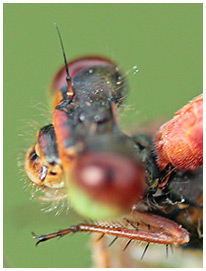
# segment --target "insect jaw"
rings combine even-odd
[[[48,171],[48,167],[43,165],[41,169],[40,178],[41,181],[43,182],[45,179],[47,175]]]
[[[36,150],[36,144],[29,149],[26,156],[25,165],[25,170],[28,177],[33,184],[38,186],[47,187],[55,189],[62,188],[65,186],[64,180],[64,176],[62,167],[60,161],[56,163],[52,164],[53,163],[48,163],[42,155],[38,156],[35,150]]]

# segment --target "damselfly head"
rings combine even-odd
[[[25,170],[27,175],[33,184],[40,186],[50,187],[55,189],[64,187],[64,176],[62,167],[61,162],[58,155],[58,150],[56,144],[56,139],[54,129],[52,123],[40,129],[37,135],[37,143],[30,148],[27,153],[25,163]]]

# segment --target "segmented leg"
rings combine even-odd
[[[113,222],[81,223],[77,225],[71,227],[57,232],[45,235],[38,236],[33,234],[34,238],[38,239],[37,244],[60,236],[61,237],[68,234],[81,231],[82,232],[91,232],[103,234],[117,236],[115,237],[127,238],[133,240],[137,240],[146,242],[150,243],[156,243],[168,245],[181,245],[189,242],[189,235],[187,231],[180,226],[174,222],[162,217],[155,215],[147,213],[143,213],[138,211],[133,211],[131,215],[122,219],[118,221]]]

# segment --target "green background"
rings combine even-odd
[[[24,189],[21,170],[17,165],[17,158],[22,156],[27,146],[34,142],[37,129],[51,120],[51,111],[47,97],[49,83],[56,70],[64,63],[58,37],[54,26],[54,22],[58,23],[63,39],[68,59],[86,54],[102,54],[117,61],[128,74],[130,93],[127,100],[128,108],[123,112],[121,120],[122,125],[138,125],[150,120],[154,120],[163,115],[168,119],[172,117],[173,113],[194,97],[202,93],[203,75],[203,66],[202,59],[203,29],[202,4],[4,4],[4,258],[6,267],[91,267],[91,262],[89,242],[90,235],[79,233],[45,243],[35,248],[35,242],[31,236],[31,231],[40,234],[48,233],[70,225],[81,219],[71,213],[55,216],[53,212],[48,213],[40,211],[42,204],[36,200],[30,200],[30,189]],[[140,71],[134,75],[132,67],[136,65]]]

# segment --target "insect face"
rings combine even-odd
[[[58,155],[58,150],[56,144],[56,140],[53,125],[49,125],[41,128],[37,135],[37,143],[30,148],[27,153],[25,163],[25,167],[26,173],[29,178],[35,185],[48,187],[51,188],[60,188],[64,187],[64,176],[62,167],[61,162]]]

